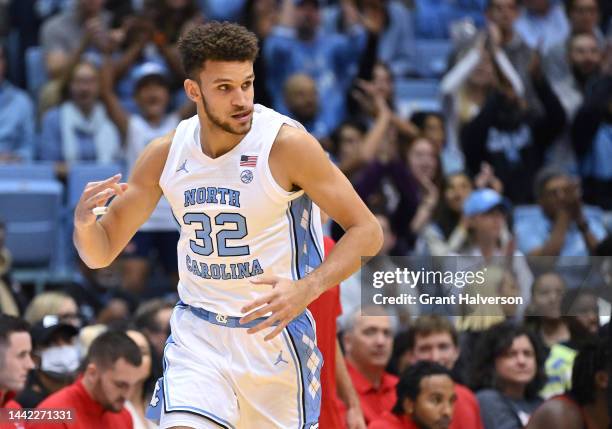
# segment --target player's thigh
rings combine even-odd
[[[211,324],[198,318],[187,309],[176,306],[171,318],[172,334],[168,340],[164,352],[164,376],[158,383],[157,397],[149,405],[161,411],[161,415],[190,414],[223,428],[234,428],[239,416],[238,403],[232,386],[228,381],[227,354],[222,345],[225,341],[226,328]]]
[[[305,314],[295,320],[278,336],[270,341],[263,341],[264,332],[251,335],[242,332],[241,338],[235,335],[236,347],[246,347],[241,355],[234,354],[234,364],[239,368],[235,373],[235,388],[237,392],[240,411],[240,429],[255,429],[267,427],[282,428],[314,427],[318,420],[321,399],[320,372],[323,363],[321,354],[316,345],[314,330]],[[261,334],[260,342],[256,339]]]

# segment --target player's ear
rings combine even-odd
[[[199,86],[197,82],[191,79],[185,79],[184,84],[184,88],[186,93],[190,100],[197,103],[200,99],[200,93]]]

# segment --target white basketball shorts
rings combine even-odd
[[[320,373],[323,362],[321,353],[317,347],[314,322],[308,311],[296,318],[275,338],[267,342],[262,339],[272,328],[253,334],[248,334],[244,326],[238,324],[238,318],[219,315],[202,309],[191,307],[179,302],[171,316],[171,334],[166,343],[164,354],[164,375],[157,382],[146,416],[158,422],[162,428],[173,426],[184,420],[186,426],[196,426],[189,422],[200,421],[202,428],[261,429],[268,428],[317,429],[321,396]]]

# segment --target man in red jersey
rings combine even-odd
[[[319,429],[365,429],[365,423],[358,397],[347,371],[346,366],[336,335],[336,320],[342,313],[339,284],[324,293],[308,306],[316,322],[317,345],[321,352],[325,363],[321,371],[321,384],[322,388],[321,411],[319,418]],[[330,252],[335,243],[330,237],[324,237],[324,250],[326,255]],[[338,406],[339,399],[344,404],[347,410],[344,417]]]
[[[0,429],[23,429],[24,423],[9,421],[8,409],[21,409],[20,405],[13,399],[18,391],[24,388],[28,373],[34,366],[31,356],[32,347],[28,324],[21,319],[11,316],[0,314],[0,410],[5,409],[0,415]]]
[[[68,428],[73,429],[133,429],[133,422],[128,410],[124,408],[124,404],[131,390],[139,380],[140,376],[138,369],[142,360],[140,349],[133,340],[124,333],[118,332],[107,332],[102,334],[94,340],[89,350],[83,375],[73,384],[55,393],[39,404],[38,409],[71,409],[73,414],[73,421],[64,420],[52,423],[46,422],[35,423],[28,425],[28,429]]]
[[[391,410],[396,401],[396,395],[395,388],[398,378],[384,371],[391,357],[393,341],[393,335],[391,327],[391,321],[385,310],[379,307],[367,307],[362,310],[358,310],[349,318],[343,341],[348,371],[359,397],[366,423],[369,423],[380,416],[383,412]]]
[[[408,368],[402,375],[397,386],[397,392],[398,400],[391,412],[386,412],[367,428],[371,429],[449,429],[456,405],[457,397],[449,370],[442,366],[433,362],[423,361]],[[472,429],[472,426],[461,426],[465,429]]]
[[[408,349],[405,354],[404,362],[413,365],[421,361],[428,361],[437,363],[452,371],[459,356],[458,337],[453,325],[445,317],[431,314],[418,317],[411,326],[408,333],[407,344]],[[478,402],[472,391],[459,383],[455,383],[454,388],[457,398],[455,409],[451,424],[451,429],[461,429],[465,428],[478,429],[483,429]],[[400,371],[402,368],[402,359],[400,356],[399,361]]]

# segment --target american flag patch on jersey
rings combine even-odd
[[[257,158],[259,158],[255,155],[241,155],[240,162],[240,167],[254,167],[256,166]]]

